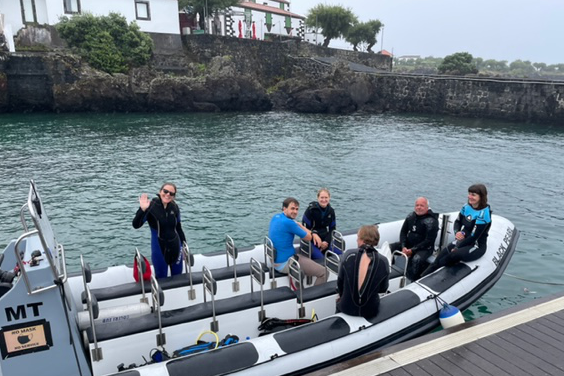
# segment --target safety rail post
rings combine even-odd
[[[303,239],[300,239],[299,252],[302,255],[306,256],[310,259],[311,259],[312,251],[312,243],[311,241],[307,241]],[[307,276],[306,277],[306,281],[307,285],[311,285],[313,282],[313,277],[309,275]]]
[[[167,334],[163,333],[162,325],[161,306],[163,302],[161,302],[161,295],[162,291],[154,275],[151,275],[151,290],[152,304],[153,312],[157,312],[159,332],[156,337],[156,342],[157,346],[164,346],[166,343],[166,335]]]
[[[188,300],[196,300],[196,292],[193,286],[192,266],[194,265],[194,258],[190,251],[188,245],[184,240],[182,247],[182,251],[185,268],[186,273],[189,279],[189,285],[190,287],[188,291]]]
[[[400,251],[394,251],[392,257],[396,255],[404,258],[404,266],[399,288],[405,287],[407,278],[406,273],[407,275],[407,270],[409,259],[407,255]],[[395,266],[393,267],[397,269],[395,270],[400,270]]]
[[[338,275],[340,263],[340,259],[339,255],[331,250],[327,250],[325,254],[325,257],[324,262],[326,271],[334,273],[336,275]]]
[[[141,303],[147,303],[148,305],[148,299],[146,295],[145,286],[143,275],[144,275],[143,268],[147,267],[145,265],[144,258],[142,257],[138,248],[135,248],[135,256],[137,267],[138,274],[139,278],[139,282],[141,286],[142,290],[142,296],[140,300]]]
[[[267,266],[269,261],[270,263],[271,286],[271,290],[277,288],[277,282],[275,278],[275,271],[274,264],[276,253],[271,239],[267,236],[265,236],[264,242],[265,264]]]
[[[302,238],[301,240],[300,238],[300,243],[299,252],[304,255],[311,259],[312,251],[312,243],[311,241],[307,241]]]
[[[297,286],[299,291],[298,296],[300,307],[298,310],[298,314],[299,318],[305,317],[305,308],[303,304],[303,297],[302,278],[303,278],[299,261],[292,257],[288,259],[289,267],[289,274],[288,274],[292,281],[294,281],[294,285]]]
[[[330,249],[334,251],[336,249],[340,251],[342,253],[344,253],[346,249],[346,243],[344,239],[342,234],[338,231],[337,230],[333,230],[332,235],[332,237]]]
[[[254,291],[253,284],[253,280],[257,282],[260,287],[260,291],[261,309],[258,314],[258,321],[261,322],[266,318],[266,313],[264,307],[264,291],[263,287],[265,280],[265,273],[263,269],[261,264],[252,257],[250,260],[250,266],[251,288],[251,295]]]
[[[439,249],[440,250],[448,245],[448,241],[450,220],[450,215],[448,214],[442,214],[442,225],[440,238]]]
[[[217,333],[219,330],[219,324],[216,319],[215,306],[215,295],[217,291],[217,287],[216,282],[213,277],[211,272],[204,266],[202,269],[203,279],[204,302],[207,302],[206,297],[206,291],[210,293],[211,297],[212,309],[212,313],[213,319],[210,325],[210,330]]]
[[[87,284],[91,280],[91,276],[92,275],[88,276],[86,270],[87,270],[83,259],[83,255],[81,253],[80,258],[81,266],[81,270],[82,274],[87,307],[89,315],[90,327],[92,331],[92,335],[94,344],[94,348],[91,352],[91,356],[93,361],[100,361],[103,359],[103,355],[102,348],[98,346],[95,324],[95,316],[92,301],[92,297],[91,292]]]
[[[225,243],[226,245],[226,249],[227,265],[229,268],[229,259],[232,258],[233,260],[234,280],[232,284],[232,288],[233,292],[238,292],[240,288],[239,282],[237,279],[237,275],[236,260],[238,256],[238,252],[236,247],[235,247],[233,239],[228,235],[226,235]]]

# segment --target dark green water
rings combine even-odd
[[[564,183],[563,163],[564,127],[555,127],[437,117],[376,115],[354,116],[299,115],[287,113],[254,114],[0,115],[0,244],[2,248],[20,233],[19,210],[26,200],[29,178],[36,180],[60,243],[65,246],[71,271],[77,268],[80,253],[94,267],[130,263],[135,247],[149,255],[149,229],[135,230],[130,226],[141,192],[156,193],[162,182],[171,180],[178,185],[178,202],[182,212],[183,224],[192,252],[209,252],[223,249],[224,234],[232,236],[238,246],[260,243],[267,231],[269,218],[279,210],[284,197],[296,196],[304,208],[320,186],[330,187],[340,229],[351,229],[363,224],[401,219],[412,209],[415,198],[425,194],[436,212],[456,211],[465,203],[467,187],[476,182],[486,183],[493,212],[508,217],[522,232],[517,251],[507,270],[508,274],[543,283],[524,281],[505,275],[490,292],[465,313],[471,318],[564,290],[562,267],[564,263],[564,215],[560,206]]]

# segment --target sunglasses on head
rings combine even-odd
[[[175,196],[176,192],[173,192],[166,189],[164,189],[162,190],[164,194],[169,194],[171,196]]]

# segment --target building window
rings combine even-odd
[[[80,0],[64,0],[64,10],[65,14],[79,14],[80,12]]]
[[[150,20],[150,13],[149,2],[147,1],[135,1],[136,17],[136,19],[141,20]]]
[[[35,1],[33,0],[20,0],[22,16],[22,19],[24,24],[31,23],[36,23],[37,21],[36,11],[35,6]]]

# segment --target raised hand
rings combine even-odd
[[[140,207],[143,211],[146,211],[149,207],[151,202],[146,193],[144,193],[139,197],[139,201]]]

